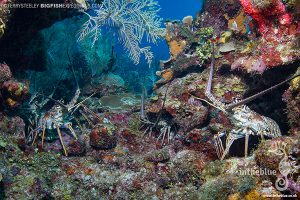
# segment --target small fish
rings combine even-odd
[[[245,23],[247,34],[251,34],[252,31],[254,27],[252,20],[253,19],[249,16],[248,15],[245,21]]]
[[[236,21],[235,20],[232,24],[230,29],[235,31],[239,31],[239,29]]]

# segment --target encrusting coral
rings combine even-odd
[[[12,79],[12,74],[8,65],[4,63],[0,65],[0,100],[4,101],[4,104],[9,108],[14,108],[18,107],[27,96],[28,96],[29,90],[26,84],[17,81]]]
[[[300,77],[297,77],[290,82],[290,86],[285,92],[283,95],[283,99],[286,103],[287,107],[287,112],[288,122],[291,128],[291,134],[300,135],[300,124],[299,117],[298,117],[300,114]],[[298,69],[296,73],[300,73],[300,69]]]
[[[287,12],[285,6],[281,1],[282,0],[240,0],[240,1],[244,8],[246,13],[250,15],[258,24],[260,33],[264,35],[268,32],[274,32],[275,30],[274,23],[278,23],[282,25],[288,26],[291,24],[292,20],[290,13]]]
[[[1,84],[6,81],[11,79],[12,78],[12,74],[10,69],[8,65],[4,63],[1,64],[0,62],[0,82]]]

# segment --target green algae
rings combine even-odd
[[[196,52],[200,59],[201,64],[203,64],[207,59],[211,57],[212,48],[212,44],[210,39],[213,35],[214,30],[213,29],[212,27],[209,27],[205,28],[201,28],[197,33],[199,36],[199,40],[198,45],[196,49]]]

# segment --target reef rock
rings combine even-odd
[[[68,153],[68,156],[84,156],[86,152],[86,149],[85,142],[80,140],[72,140],[68,145],[67,149]]]
[[[283,99],[286,103],[287,107],[287,114],[289,126],[291,127],[291,134],[297,135],[300,136],[300,122],[299,118],[300,114],[300,77],[297,77],[290,82],[290,87],[287,89],[283,95]],[[299,68],[298,71],[295,73],[300,73],[300,72]]]
[[[259,166],[268,168],[274,170],[279,170],[279,164],[282,159],[283,159],[285,154],[288,155],[292,154],[292,152],[295,146],[299,140],[299,138],[283,137],[279,138],[276,138],[271,140],[267,140],[261,143],[255,153],[255,159],[257,163]]]
[[[8,65],[4,63],[2,64],[0,64],[0,84],[1,84],[6,81],[10,80],[12,78],[12,74],[10,69]]]
[[[10,68],[7,64],[3,63],[4,64],[0,64],[0,102],[4,102],[2,104],[8,107],[9,108],[15,108],[19,106],[22,102],[28,95],[29,91],[29,89],[26,84],[23,83],[12,79],[12,74]]]
[[[165,94],[166,98],[165,104],[163,110],[168,113],[174,123],[179,126],[180,130],[179,131],[186,134],[193,129],[197,127],[201,127],[206,120],[208,115],[208,109],[199,98],[205,98],[205,92],[208,74],[208,70],[206,70],[201,73],[191,73],[181,78],[177,78],[167,84],[162,86],[156,90],[159,98],[151,103],[148,107],[148,111],[151,113],[158,113],[162,107]],[[241,80],[241,79],[233,75],[227,78],[222,78],[217,75],[213,80],[213,92],[216,97],[225,103],[229,103],[233,101],[235,97],[241,97],[243,94],[246,88],[245,84]],[[222,85],[222,87],[218,86]]]
[[[145,156],[145,160],[147,160],[147,161],[156,163],[163,162],[167,162],[170,158],[170,154],[167,148],[164,148],[164,149],[153,151]]]
[[[23,137],[25,134],[25,123],[23,119],[19,117],[9,117],[5,115],[2,113],[0,113],[0,132],[2,133],[9,134],[17,136],[19,136]]]
[[[180,29],[182,28],[180,24],[176,22],[172,23],[173,22],[166,22],[166,40],[170,48],[171,59],[176,60],[177,56],[182,53],[185,48],[187,44],[186,40],[180,37],[179,33],[178,35]]]
[[[117,144],[117,139],[114,132],[110,131],[107,127],[103,126],[99,126],[99,127],[93,129],[90,134],[90,144],[93,148],[97,149],[106,150],[115,148]]]
[[[15,108],[18,107],[27,96],[29,92],[29,91],[28,87],[24,84],[23,83],[11,80],[10,80],[3,83],[1,89],[2,97],[3,97],[5,101],[7,106],[11,108]]]

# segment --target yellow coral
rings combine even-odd
[[[252,51],[255,46],[255,43],[253,42],[249,42],[244,50],[241,51],[242,54],[246,54]]]
[[[221,39],[220,37],[219,43],[226,43],[231,39],[232,33],[231,31],[226,31],[221,34]]]
[[[17,101],[14,100],[10,98],[8,98],[7,100],[6,98],[6,103],[9,107],[13,107],[17,105]]]
[[[173,70],[170,69],[166,69],[168,70],[162,71],[161,76],[163,78],[167,81],[170,81],[174,76]]]
[[[245,11],[241,11],[238,16],[234,18],[230,18],[227,13],[226,15],[225,13],[224,17],[228,20],[228,29],[233,30],[235,30],[243,34],[246,34],[247,32],[247,28],[245,24],[246,16],[244,12]]]
[[[250,191],[245,197],[246,200],[264,200],[267,198],[262,197],[258,192],[258,191],[254,189],[255,190]]]
[[[240,193],[236,193],[231,195],[228,197],[228,200],[241,200],[241,198],[239,194]]]
[[[20,97],[23,93],[23,87],[19,87],[14,93],[14,94],[16,97]]]
[[[299,90],[300,88],[300,76],[299,76],[295,78],[290,82],[292,83],[290,83],[292,90],[296,91],[294,90]]]
[[[159,99],[158,95],[156,95],[152,97],[151,100],[152,101],[158,101]]]
[[[4,34],[5,24],[1,18],[0,19],[0,39]]]
[[[166,40],[168,44],[170,51],[171,54],[173,59],[177,59],[175,58],[185,49],[186,45],[186,41],[184,40],[180,40],[178,41],[174,39],[173,40],[169,34],[166,34]]]
[[[174,41],[176,40],[172,41],[169,43],[170,49],[171,54],[173,58],[176,58],[184,49],[186,45],[186,41],[182,40],[183,41]]]

